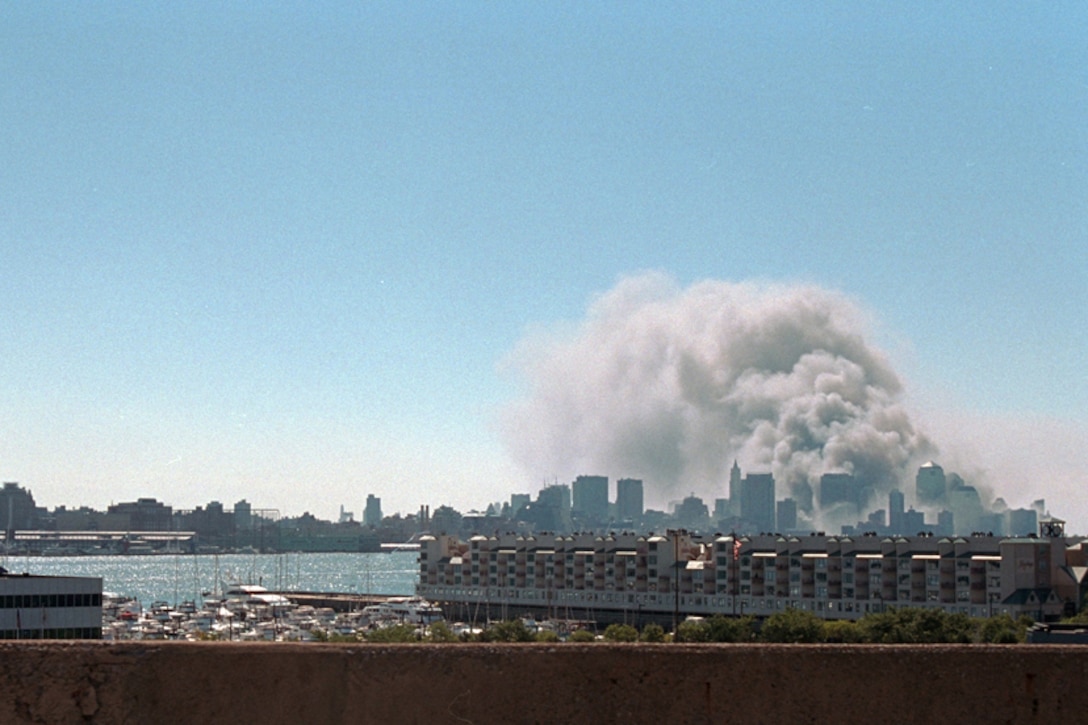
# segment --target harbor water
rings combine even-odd
[[[196,555],[176,554],[133,556],[80,556],[76,557],[6,556],[0,562],[9,572],[16,574],[25,572],[36,575],[102,577],[104,591],[138,599],[145,607],[159,600],[175,605],[183,601],[201,603],[204,596],[211,596],[236,583],[258,584],[275,591],[303,591],[395,595],[413,595],[418,577],[417,551],[395,551],[390,553],[317,553]]]

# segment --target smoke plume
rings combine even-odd
[[[867,322],[859,307],[843,295],[813,286],[775,286],[705,281],[682,289],[667,276],[652,273],[626,278],[592,303],[584,320],[569,328],[538,333],[521,342],[509,361],[527,384],[526,395],[507,410],[503,422],[505,440],[518,463],[534,475],[567,481],[581,473],[643,478],[649,503],[694,493],[709,497],[726,496],[729,467],[735,458],[746,472],[773,472],[780,497],[793,494],[803,511],[812,511],[820,474],[847,471],[878,494],[902,485],[919,461],[933,455],[932,444],[915,428],[900,403],[901,383],[884,355],[866,340]]]

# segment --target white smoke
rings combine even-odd
[[[527,384],[526,396],[507,409],[503,422],[505,439],[514,457],[527,472],[541,476],[601,473],[643,479],[650,501],[692,492],[711,497],[725,496],[729,469],[735,458],[745,471],[774,473],[779,498],[792,494],[805,512],[813,510],[813,491],[822,472],[850,472],[879,493],[913,480],[914,465],[933,454],[932,444],[915,428],[900,403],[901,384],[884,355],[866,340],[867,324],[862,309],[843,295],[813,286],[778,286],[705,281],[683,289],[665,275],[650,273],[626,278],[593,302],[585,319],[572,328],[534,335],[521,343],[509,361]]]

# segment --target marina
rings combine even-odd
[[[103,590],[137,602],[146,609],[154,602],[165,602],[176,607],[186,601],[201,605],[205,599],[219,597],[229,586],[240,583],[258,585],[277,592],[335,592],[340,594],[402,596],[414,595],[418,577],[417,550],[373,553],[207,554],[172,554],[148,556],[94,556],[56,557],[8,556],[0,558],[0,565],[15,573],[60,576],[100,577],[103,581]]]

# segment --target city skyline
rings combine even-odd
[[[1079,5],[926,7],[666,6],[644,2],[619,7],[367,6],[331,2],[306,8],[13,5],[0,9],[0,114],[7,132],[0,140],[0,284],[0,480],[20,482],[54,505],[94,505],[151,496],[185,507],[243,499],[332,519],[341,503],[359,512],[369,492],[399,512],[440,500],[464,509],[581,474],[644,478],[648,507],[727,485],[730,464],[773,469],[773,448],[729,428],[714,442],[712,397],[633,396],[647,408],[622,410],[594,382],[616,381],[593,363],[628,364],[643,392],[667,386],[681,370],[745,378],[732,352],[753,340],[712,317],[722,309],[758,328],[775,301],[794,300],[791,315],[822,308],[839,353],[832,372],[880,371],[879,400],[859,405],[851,432],[890,431],[881,411],[903,411],[916,434],[891,461],[906,474],[930,456],[1018,507],[1040,497],[1072,524],[1088,520],[1079,448],[1088,435],[1085,337],[1088,144],[1081,128],[1088,97],[1087,9]],[[810,462],[799,445],[781,466],[819,476],[840,459],[822,454]],[[654,335],[705,365],[652,357]],[[775,434],[793,408],[770,386]],[[568,418],[544,403],[579,390]],[[688,425],[649,438],[654,420]],[[622,422],[629,439],[596,435]],[[585,354],[586,374],[570,365],[571,350]],[[617,328],[633,331],[620,345],[606,335]],[[575,428],[585,436],[576,446],[560,435]],[[677,324],[652,325],[655,309]]]

